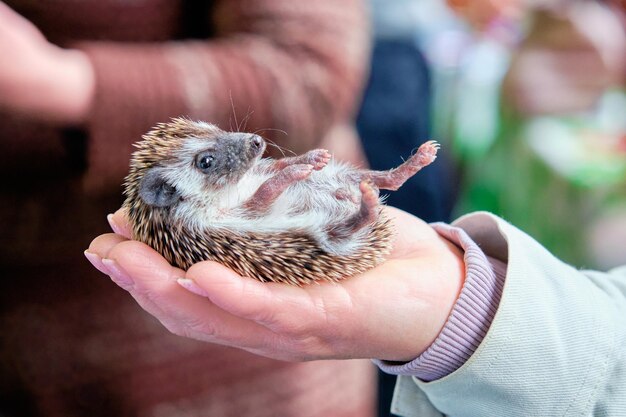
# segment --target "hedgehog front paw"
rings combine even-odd
[[[317,149],[307,152],[306,157],[306,163],[313,165],[313,170],[320,170],[326,166],[330,160],[332,156],[328,150],[324,149]]]

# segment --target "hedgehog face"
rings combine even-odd
[[[237,183],[262,155],[266,146],[265,141],[257,135],[238,132],[225,132],[210,124],[211,129],[204,132],[195,131],[193,135],[182,138],[180,144],[166,157],[146,170],[139,186],[139,196],[147,205],[159,207],[169,207],[181,201],[187,201],[192,203],[195,198],[205,201],[207,197]]]

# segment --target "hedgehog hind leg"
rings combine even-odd
[[[438,143],[434,141],[428,141],[420,146],[417,152],[401,165],[396,168],[386,171],[364,171],[363,178],[368,179],[381,189],[394,190],[398,189],[410,178],[423,168],[434,161],[439,147]]]
[[[329,252],[336,254],[343,254],[351,248],[356,240],[355,238],[364,228],[375,223],[379,215],[379,191],[369,181],[363,180],[359,186],[362,195],[359,210],[340,225],[334,225],[328,228],[324,241],[322,244]]]

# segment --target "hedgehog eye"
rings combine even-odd
[[[198,155],[196,159],[196,167],[202,171],[206,171],[213,166],[213,163],[215,159],[213,155],[205,153]]]

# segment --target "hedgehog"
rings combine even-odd
[[[335,282],[366,271],[382,263],[392,250],[393,225],[382,209],[383,199],[379,197],[379,189],[397,190],[406,180],[435,159],[439,145],[434,140],[422,144],[416,153],[398,167],[387,171],[360,169],[334,160],[326,149],[315,149],[301,155],[276,159],[263,157],[267,144],[260,135],[242,132],[227,132],[212,124],[180,117],[158,124],[137,143],[124,184],[125,207],[128,211],[133,239],[143,242],[155,249],[173,265],[185,270],[197,262],[212,260],[227,266],[241,275],[267,282],[280,282],[300,286],[323,281]]]

